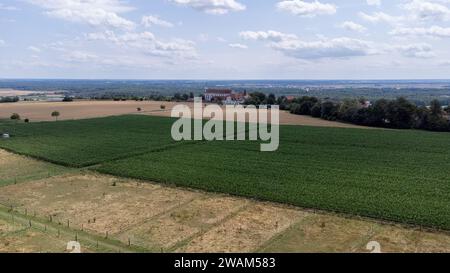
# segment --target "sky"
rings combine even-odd
[[[0,0],[0,78],[124,79],[450,79],[450,0],[167,0]]]

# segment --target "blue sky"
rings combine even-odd
[[[450,78],[450,0],[243,0],[15,0],[0,0],[0,78],[169,79],[435,79]]]

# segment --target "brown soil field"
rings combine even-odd
[[[18,90],[6,88],[0,88],[0,97],[17,96],[24,96],[32,94],[42,94],[47,92],[42,92],[28,91]]]
[[[62,102],[20,102],[3,104],[0,108],[0,119],[8,119],[12,113],[18,113],[23,119],[28,118],[31,122],[36,121],[51,121],[55,119],[50,114],[54,111],[59,111],[61,115],[58,119],[63,120],[81,119],[119,115],[130,114],[138,114],[162,116],[170,117],[172,108],[178,103],[170,102],[142,101],[75,101],[70,103]],[[306,116],[293,115],[285,111],[280,111],[280,124],[289,125],[299,125],[329,127],[356,128],[368,128],[360,126],[338,122],[334,122]],[[193,103],[184,103],[192,109]],[[160,105],[165,105],[167,109],[161,110]],[[137,112],[137,108],[142,108],[141,112]]]
[[[3,206],[3,215],[7,215],[6,210],[11,204],[15,212],[33,219],[41,219],[42,223],[55,225],[67,229],[67,220],[73,233],[81,232],[96,235],[109,236],[107,240],[120,240],[125,246],[129,242],[134,246],[153,252],[291,252],[370,252],[366,248],[368,242],[375,241],[380,243],[382,252],[450,252],[450,234],[443,232],[432,232],[364,219],[350,218],[323,212],[314,212],[293,207],[186,189],[174,188],[152,183],[101,175],[87,171],[79,171],[79,173],[70,172],[57,176],[2,186],[0,192],[0,202]],[[7,218],[0,218],[0,252],[64,252],[67,241],[50,234],[12,224]],[[11,157],[9,153],[3,151],[0,155],[0,160]],[[25,161],[35,160],[13,155]]]

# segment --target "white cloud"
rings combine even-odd
[[[164,41],[157,39],[153,33],[147,31],[143,32],[128,32],[117,36],[112,30],[99,33],[91,33],[86,36],[88,40],[95,41],[93,40],[108,41],[112,42],[121,47],[137,49],[146,54],[163,57],[172,58],[193,59],[197,58],[197,54],[194,42],[181,39],[173,39],[169,41]]]
[[[366,21],[373,23],[380,23],[380,22],[392,24],[396,24],[404,20],[404,17],[400,16],[393,16],[383,12],[375,12],[371,14],[363,13],[365,12],[361,12],[357,15],[359,15],[359,17]]]
[[[235,0],[168,0],[180,5],[191,7],[197,10],[210,14],[216,14],[220,15],[230,13],[228,12],[242,11],[246,9],[246,6],[240,3]]]
[[[147,15],[149,16],[143,16],[141,22],[141,24],[145,26],[146,27],[150,27],[156,25],[156,26],[167,27],[173,27],[174,25],[173,23],[166,21],[160,18],[158,17],[160,16],[151,15]]]
[[[428,44],[424,43],[420,43],[418,44],[412,44],[399,46],[395,46],[394,48],[401,52],[404,56],[408,57],[421,58],[432,58],[436,56],[432,50],[432,46]]]
[[[371,6],[380,6],[381,4],[381,0],[366,0],[367,4]]]
[[[347,21],[343,23],[339,26],[347,30],[352,31],[360,32],[364,32],[368,29],[367,28],[361,25],[351,21]]]
[[[5,44],[6,46],[6,42],[5,41],[0,39],[0,47],[4,46]]]
[[[266,41],[269,47],[291,57],[307,60],[329,58],[327,59],[377,55],[398,52],[406,57],[415,58],[431,58],[435,56],[431,45],[424,43],[417,43],[402,45],[396,45],[380,43],[376,43],[364,40],[345,37],[331,38],[324,38],[314,41],[308,41],[301,39],[296,35],[283,33],[274,31],[246,31],[239,33],[241,37],[248,40],[253,40]]]
[[[28,0],[29,2],[46,10],[45,14],[52,17],[69,21],[74,22],[86,23],[93,26],[100,26],[130,29],[136,25],[132,21],[125,19],[117,14],[128,12],[134,9],[130,7],[119,0]]]
[[[285,40],[293,40],[297,39],[297,36],[293,34],[288,34],[276,31],[270,30],[268,31],[244,31],[239,33],[239,36],[245,39],[250,40],[268,40],[277,42]]]
[[[450,20],[450,9],[446,6],[441,3],[437,3],[432,1],[422,0],[414,0],[404,5],[403,4],[403,8],[411,13],[413,17],[421,20]],[[441,2],[447,3],[450,1],[442,1]]]
[[[429,27],[418,27],[414,28],[402,27],[396,28],[390,32],[391,35],[400,36],[427,36],[441,38],[450,38],[450,28],[448,28],[437,26],[433,26]]]
[[[240,36],[245,39],[259,40],[264,41],[270,41],[269,46],[274,49],[281,52],[286,55],[300,59],[340,58],[371,55],[379,53],[372,42],[344,37],[328,39],[326,38],[316,41],[306,41],[302,40],[293,34],[287,34],[274,31],[262,31],[254,32],[250,31],[240,32]]]
[[[72,51],[62,57],[67,61],[72,62],[90,62],[94,61],[98,59],[98,56],[92,53],[87,52],[83,51]]]
[[[29,46],[28,48],[29,50],[37,53],[41,52],[41,49],[37,47],[33,46]]]
[[[237,43],[232,43],[234,44],[229,44],[229,47],[233,48],[242,49],[248,49],[248,46],[243,44]]]
[[[281,1],[276,5],[279,10],[284,11],[303,17],[315,17],[319,15],[331,15],[336,13],[337,9],[336,5],[329,4],[325,4],[318,1],[317,0],[313,2],[308,2],[300,0],[288,0],[286,1]]]
[[[9,11],[18,10],[18,8],[13,6],[10,6],[0,3],[0,10],[5,10]]]

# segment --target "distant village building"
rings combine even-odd
[[[230,89],[215,89],[207,88],[205,91],[204,98],[205,96],[205,101],[210,102],[212,102],[219,99],[220,100],[225,100],[233,94],[233,91]]]
[[[240,104],[244,102],[247,96],[246,92],[242,93],[237,93],[230,89],[219,89],[207,88],[206,90],[205,88],[204,98],[206,102],[219,102],[219,101],[225,104],[229,104],[231,105],[236,104]]]
[[[10,138],[10,135],[8,133],[4,133],[3,135],[2,133],[2,138]]]

